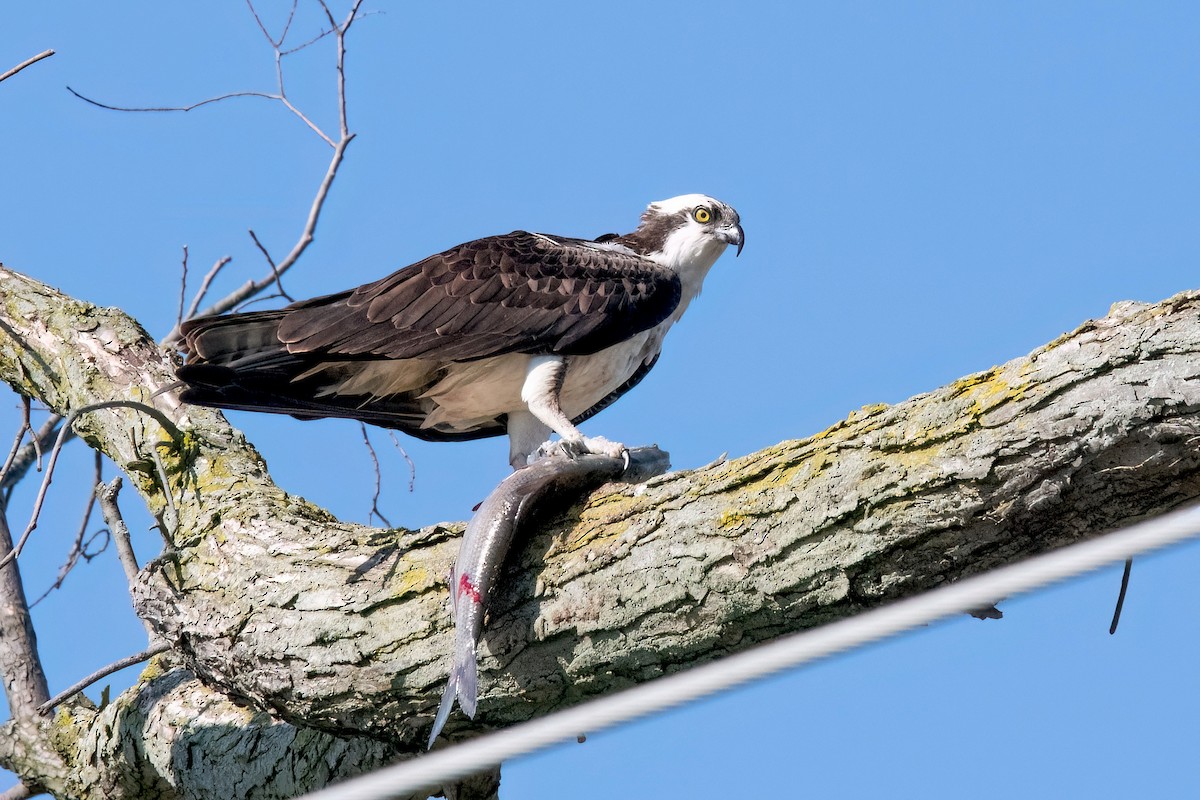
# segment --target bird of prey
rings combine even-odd
[[[396,429],[425,440],[454,441],[509,434],[511,463],[515,469],[535,458],[553,431],[569,453],[620,456],[625,446],[599,437],[585,437],[577,427],[636,385],[658,360],[664,336],[700,292],[703,278],[728,245],[743,248],[744,233],[736,210],[706,195],[689,194],[649,204],[634,232],[588,240],[520,231],[471,241],[419,261],[373,283],[277,309],[191,319],[181,329],[185,364],[178,369],[183,401],[208,406],[289,414],[299,418],[346,417]]]

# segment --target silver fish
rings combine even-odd
[[[431,748],[445,723],[456,699],[466,715],[471,718],[475,716],[478,691],[476,646],[482,632],[487,605],[505,557],[517,531],[529,517],[531,511],[550,495],[578,494],[612,480],[631,482],[644,481],[669,469],[669,455],[655,447],[628,450],[628,459],[591,454],[571,458],[563,456],[546,457],[516,471],[499,484],[479,507],[466,528],[450,578],[450,598],[455,627],[455,645],[449,680],[441,701],[428,742]]]

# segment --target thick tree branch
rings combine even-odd
[[[32,790],[23,783],[19,783],[0,793],[0,800],[24,800],[34,796]]]
[[[12,718],[3,731],[13,740],[13,757],[2,762],[22,776],[22,786],[31,793],[61,787],[66,770],[61,756],[54,748],[37,713],[37,707],[48,699],[49,695],[18,565],[13,561],[0,569],[0,675]],[[0,557],[12,553],[13,543],[5,513],[0,510]],[[19,796],[20,787],[14,787],[15,796]]]
[[[11,713],[15,718],[32,717],[37,707],[48,699],[47,683],[37,651],[36,640],[17,563],[13,561],[0,569],[0,674]],[[5,514],[0,514],[0,555],[7,555],[13,551],[13,542]]]
[[[1200,297],[1189,292],[1155,306],[1126,304],[1029,355],[897,405],[865,408],[821,434],[695,471],[664,476],[638,488],[602,488],[580,507],[559,512],[533,536],[507,575],[481,646],[482,691],[478,724],[451,719],[450,737],[517,720],[731,652],[793,630],[811,627],[956,578],[1087,537],[1200,497]],[[144,715],[154,712],[144,698],[181,692],[197,706],[189,731],[209,725],[208,708],[222,708],[221,692],[251,705],[212,723],[242,745],[256,722],[325,741],[374,742],[354,769],[420,747],[446,677],[451,636],[444,578],[455,553],[457,528],[381,531],[343,523],[273,486],[254,450],[213,411],[179,406],[167,393],[154,400],[185,433],[182,447],[146,416],[121,407],[82,416],[80,434],[123,466],[152,509],[163,507],[162,480],[144,465],[150,447],[161,451],[179,519],[174,552],[143,567],[134,593],[139,613],[184,656],[184,667],[151,674],[97,717],[69,711],[88,752],[119,752],[122,736],[141,743]],[[117,312],[89,307],[14,273],[0,270],[0,377],[61,413],[102,399],[141,398],[173,378],[141,328]],[[71,774],[79,785],[116,786],[121,770],[158,772],[174,762],[146,754],[138,764],[91,761]],[[161,734],[201,759],[229,754],[212,740],[178,732]],[[174,766],[168,784],[196,788],[197,774]]]

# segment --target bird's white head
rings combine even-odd
[[[620,238],[640,253],[681,273],[699,272],[701,277],[730,244],[735,244],[739,255],[744,243],[744,234],[738,213],[730,206],[706,195],[698,194],[687,194],[652,203],[646,208],[637,231]]]

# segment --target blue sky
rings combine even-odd
[[[713,194],[740,210],[748,241],[741,259],[723,258],[645,383],[585,428],[628,443],[659,442],[681,469],[819,431],[865,403],[894,402],[1023,354],[1122,300],[1156,301],[1195,285],[1200,242],[1200,7],[1192,3],[698,3],[374,3],[350,35],[349,71],[352,144],[312,246],[286,284],[296,298],[348,288],[469,238],[521,228],[585,237],[632,228],[646,202],[692,191]],[[505,767],[504,798],[800,796],[1182,796],[1200,788],[1194,769],[1199,547],[1137,562],[1122,631],[1107,635],[1118,570],[1005,604],[1003,622],[960,620]],[[292,247],[328,157],[328,148],[277,104],[244,98],[183,114],[118,114],[82,104],[64,86],[115,105],[177,105],[241,89],[273,90],[273,57],[243,3],[73,2],[6,4],[0,15],[0,71],[48,47],[59,53],[0,86],[0,261],[85,299],[126,309],[158,337],[172,327],[178,300],[181,245],[189,245],[193,283],[219,256],[232,255],[217,296],[265,270],[248,227],[278,256]],[[115,561],[108,554],[77,570],[35,613],[52,689],[144,645]],[[232,418],[264,452],[276,481],[349,519],[366,522],[373,476],[355,425],[238,414]],[[407,465],[384,435],[375,435],[385,479],[384,510],[397,525],[463,518],[507,471],[502,441],[447,445],[402,441],[417,467],[411,494]],[[77,447],[53,488],[52,505],[22,565],[34,595],[52,580],[79,520],[90,455]],[[330,49],[319,45],[287,59],[288,94],[323,125],[335,124]],[[297,42],[318,30],[310,7],[296,22]],[[0,431],[17,422],[14,400],[0,403]],[[143,559],[153,554],[154,534],[138,531]]]

